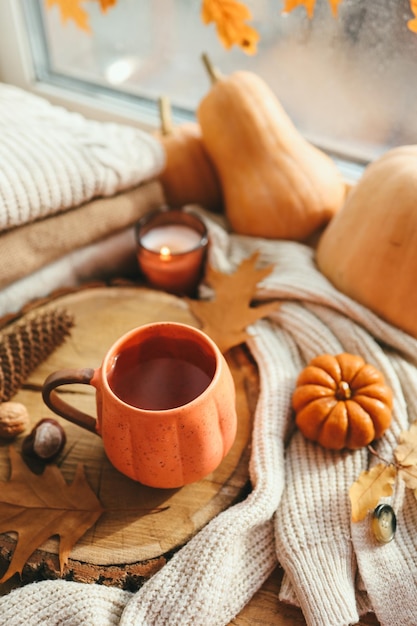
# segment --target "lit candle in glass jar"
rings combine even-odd
[[[175,294],[192,295],[203,275],[204,264],[208,242],[207,230],[205,224],[196,214],[186,210],[173,210],[163,207],[144,216],[138,223],[136,229],[137,251],[138,264],[141,271],[150,285]]]

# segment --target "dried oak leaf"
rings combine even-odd
[[[252,19],[252,14],[246,5],[236,0],[203,0],[201,11],[201,18],[204,24],[215,23],[218,36],[221,42],[226,49],[230,49],[235,44],[239,46],[248,54],[255,54],[257,50],[256,46],[259,39],[259,34],[255,29],[245,22]]]
[[[353,523],[363,520],[369,511],[374,509],[381,498],[392,495],[393,490],[392,486],[395,480],[397,471],[394,465],[388,465],[380,463],[368,471],[363,471],[360,475],[357,481],[354,482],[350,488],[349,493],[351,504],[352,513],[351,517]]]
[[[273,302],[256,306],[251,306],[258,283],[272,272],[273,266],[257,269],[255,267],[259,254],[256,253],[249,258],[244,260],[233,274],[228,275],[217,271],[209,266],[207,270],[206,281],[215,291],[215,300],[188,300],[190,309],[202,325],[202,330],[208,334],[218,346],[222,353],[233,347],[245,342],[249,335],[246,330],[247,326],[277,310],[279,303]]]
[[[417,422],[414,422],[408,431],[402,432],[399,437],[399,444],[393,453],[398,464],[398,476],[403,479],[409,489],[417,489]]]
[[[104,510],[96,496],[88,484],[84,472],[83,466],[78,466],[72,483],[68,485],[56,465],[47,466],[42,475],[33,474],[25,464],[17,451],[11,446],[10,451],[11,472],[10,481],[0,483],[0,532],[17,532],[18,540],[9,567],[1,579],[0,583],[4,583],[16,573],[21,573],[28,558],[41,544],[54,535],[60,535],[59,560],[62,573],[72,547],[99,518]]]

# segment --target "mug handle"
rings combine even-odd
[[[45,404],[54,412],[69,421],[88,430],[97,434],[97,420],[93,417],[72,406],[66,402],[56,393],[55,389],[62,385],[73,384],[77,383],[90,385],[95,372],[94,368],[81,368],[79,369],[65,369],[54,372],[47,377],[42,388],[42,397]]]

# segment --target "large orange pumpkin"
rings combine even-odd
[[[320,239],[316,253],[317,266],[337,289],[368,308],[385,320],[417,338],[417,290],[416,286],[417,264],[417,144],[391,149],[367,166],[356,186],[349,192],[345,204],[329,223]]]
[[[344,448],[355,449],[363,447],[380,437],[390,425],[393,399],[392,390],[385,382],[384,376],[379,370],[359,356],[346,353],[336,355],[324,354],[313,359],[298,377],[292,400],[293,407],[296,413],[296,424],[305,437],[329,449],[340,450]]]

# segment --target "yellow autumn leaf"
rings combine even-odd
[[[417,465],[417,422],[414,422],[410,427],[408,431],[401,432],[398,439],[398,445],[394,452],[395,460],[402,466],[406,466]]]
[[[408,488],[415,490],[417,489],[417,465],[410,465],[412,466],[403,467],[399,468],[398,472],[398,476],[403,480]]]
[[[399,467],[398,472],[399,477],[405,482],[408,488],[413,489],[417,489],[417,422],[414,422],[410,427],[408,431],[403,431],[398,438],[399,444],[395,450],[394,455]]]
[[[234,45],[238,45],[248,54],[255,54],[257,50],[257,44],[259,40],[259,35],[257,31],[246,22],[252,19],[252,15],[247,6],[235,0],[202,0],[201,18],[204,24],[208,24],[213,22],[216,26],[218,37],[226,49],[230,49]]]
[[[393,491],[392,485],[394,484],[397,472],[394,465],[386,465],[381,463],[375,466],[369,471],[363,471],[360,475],[357,481],[354,482],[350,488],[349,493],[351,504],[352,514],[351,518],[353,523],[363,520],[370,510],[374,509],[381,498],[392,495]]]

